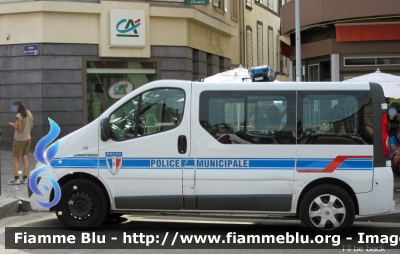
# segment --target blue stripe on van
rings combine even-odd
[[[373,162],[372,159],[347,159],[336,169],[339,170],[372,170],[373,166]]]
[[[254,159],[234,158],[198,158],[196,170],[206,170],[225,169],[232,170],[236,169],[265,170],[294,170],[295,164],[297,170],[314,170],[316,171],[323,170],[334,160],[327,158],[301,158],[296,161],[294,158],[284,159],[262,159],[258,158]],[[192,159],[187,160],[179,158],[123,158],[121,169],[180,169],[183,167],[190,168],[194,168],[196,160]],[[59,168],[80,168],[107,169],[106,161],[105,157],[101,158],[98,163],[97,157],[68,157],[66,158],[56,158],[51,162],[51,166],[56,169]],[[372,158],[366,158],[360,159],[348,158],[335,170],[373,170],[373,162]]]
[[[98,162],[97,157],[81,157],[77,158],[73,157],[69,157],[65,158],[57,158],[52,160],[50,164],[54,168],[97,168],[98,166]]]

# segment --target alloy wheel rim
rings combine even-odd
[[[343,202],[337,197],[333,195],[329,194],[324,194],[315,198],[311,203],[309,209],[309,217],[314,226],[321,229],[326,230],[333,230],[341,226],[345,220],[346,214],[346,209]]]

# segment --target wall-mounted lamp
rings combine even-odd
[[[9,40],[10,38],[10,33],[7,33],[6,35],[6,39]]]

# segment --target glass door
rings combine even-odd
[[[128,94],[132,91],[151,81],[157,80],[157,62],[145,61],[122,61],[108,60],[108,59],[104,61],[100,60],[86,62],[86,80],[87,84],[86,88],[87,102],[87,123],[91,122],[99,116],[109,107],[121,98]]]
[[[312,64],[314,65],[309,65],[308,68],[308,81],[320,81],[320,77],[319,64]]]

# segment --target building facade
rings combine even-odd
[[[49,117],[61,126],[61,137],[79,128],[98,117],[104,110],[124,95],[150,81],[161,79],[197,80],[229,69],[240,64],[239,0],[205,1],[174,0],[156,1],[110,1],[88,0],[66,2],[62,1],[0,1],[0,120],[3,147],[10,147],[13,140],[13,130],[7,122],[15,121],[15,114],[10,111],[11,104],[18,99],[22,99],[33,114],[35,125],[32,133],[33,145],[49,131]],[[192,5],[197,2],[205,2],[206,4]]]
[[[279,53],[280,43],[280,12],[281,6],[287,1],[283,0],[247,0],[242,1],[241,12],[243,19],[240,29],[242,37],[241,40],[241,63],[244,63],[246,68],[250,68],[254,66],[269,65],[277,74],[277,80],[285,81],[288,79],[289,71],[287,67],[289,62],[287,57]]]
[[[300,17],[301,35],[302,81],[343,81],[350,78],[374,72],[379,68],[382,72],[400,76],[400,20],[399,16],[400,10],[399,0],[387,0],[383,1],[377,0],[300,0]],[[290,59],[289,69],[290,75],[290,80],[295,81],[296,52],[295,23],[295,1],[289,1],[281,7],[281,47],[280,51]]]

